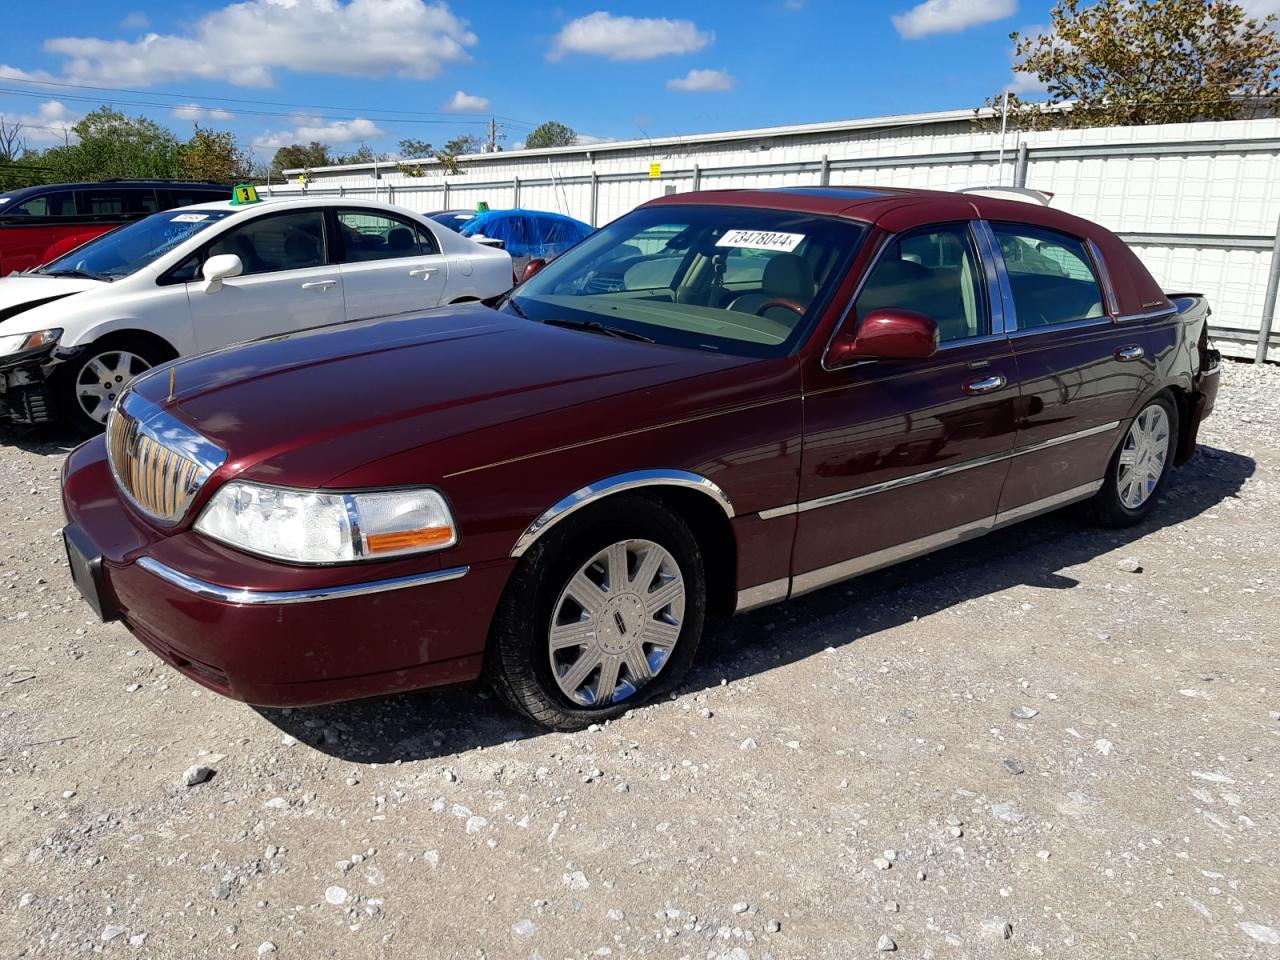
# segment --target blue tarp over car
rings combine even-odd
[[[511,209],[481,212],[465,222],[458,230],[464,236],[480,235],[504,241],[505,249],[515,258],[530,257],[553,258],[595,231],[585,223],[563,215],[542,211]]]

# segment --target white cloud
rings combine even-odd
[[[142,30],[147,28],[150,24],[149,19],[145,13],[141,11],[133,11],[126,15],[120,22],[121,29],[128,30]]]
[[[233,114],[220,108],[207,108],[195,103],[179,104],[171,111],[175,119],[196,121],[205,120],[232,120]]]
[[[68,58],[63,67],[68,78],[81,82],[131,86],[145,86],[191,78],[227,81],[240,86],[269,86],[274,82],[273,71],[279,69],[362,76],[396,75],[420,79],[436,77],[445,65],[470,60],[466,48],[478,42],[465,21],[454,15],[445,0],[244,0],[206,14],[186,34],[148,34],[135,42],[86,37],[61,37],[45,41],[44,50]]]
[[[926,0],[902,14],[893,15],[891,19],[901,36],[909,40],[935,34],[962,31],[970,27],[1012,16],[1017,10],[1017,0]]]
[[[661,18],[638,18],[627,16],[615,16],[607,12],[598,11],[569,22],[557,35],[548,59],[557,60],[570,53],[579,53],[602,56],[617,60],[645,60],[665,55],[693,53],[703,49],[714,40],[714,33],[701,31],[693,21]]]
[[[736,84],[736,79],[725,69],[693,69],[684,77],[670,79],[666,85],[669,90],[685,92],[722,92],[731,90]]]
[[[83,117],[78,113],[74,112],[61,102],[56,100],[41,102],[34,114],[25,114],[6,111],[0,113],[9,129],[20,126],[19,137],[30,146],[45,146],[64,143],[68,140],[73,142],[77,139],[70,128]]]
[[[490,100],[483,96],[468,94],[461,90],[457,90],[454,95],[444,106],[444,110],[454,112],[474,112],[487,110],[490,106]]]
[[[296,127],[291,130],[268,132],[254,138],[253,147],[265,150],[273,150],[286,145],[316,141],[331,145],[338,145],[385,136],[386,132],[377,126],[373,121],[363,118],[349,120],[326,121],[320,118],[294,117]]]

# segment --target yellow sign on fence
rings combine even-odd
[[[649,165],[649,178],[660,178],[662,173],[661,164],[660,162],[654,162]]]

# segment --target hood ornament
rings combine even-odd
[[[172,403],[175,398],[176,382],[176,367],[171,367],[169,377],[169,391],[167,401],[168,403]]]

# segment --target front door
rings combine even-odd
[[[444,300],[447,283],[447,264],[434,237],[427,228],[412,221],[365,208],[340,208],[336,212],[342,255],[341,269],[348,320],[359,320],[409,314],[437,306]]]
[[[1013,445],[1019,393],[1017,366],[1000,322],[993,323],[991,303],[999,303],[969,222],[925,226],[889,240],[874,264],[846,323],[879,308],[904,308],[928,315],[939,325],[940,348],[927,360],[875,360],[816,374],[817,384],[806,383],[804,445],[793,572],[793,595],[976,535],[992,526]]]
[[[186,283],[196,345],[204,350],[242,341],[342,322],[346,319],[342,275],[338,266],[328,261],[323,208],[315,208],[259,216],[235,224],[211,242],[199,259],[220,254],[236,254],[245,266],[242,275],[225,280],[218,291],[205,292],[202,278]]]

